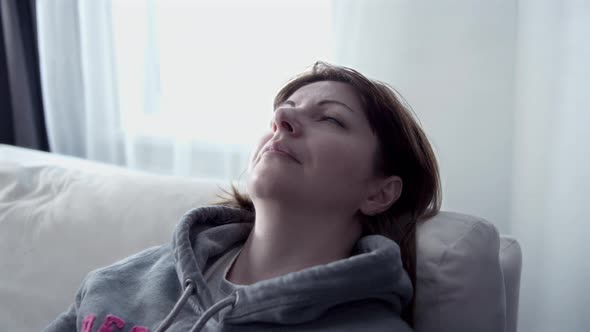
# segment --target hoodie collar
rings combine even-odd
[[[389,303],[394,311],[399,313],[403,307],[409,303],[412,293],[412,286],[409,278],[402,266],[399,246],[393,241],[380,235],[370,235],[362,238],[357,242],[353,256],[327,264],[315,266],[274,278],[258,282],[239,289],[235,292],[236,300],[233,309],[225,315],[225,320],[236,324],[256,322],[264,322],[286,324],[295,324],[315,319],[331,307],[349,302],[368,299],[380,300]],[[183,284],[188,279],[192,279],[197,288],[194,293],[199,307],[204,310],[214,305],[212,296],[203,277],[203,272],[212,261],[240,242],[244,242],[252,228],[254,217],[252,213],[234,208],[219,206],[209,206],[191,210],[183,216],[175,231],[172,243],[179,281]]]
[[[214,304],[212,295],[207,286],[203,273],[206,267],[210,264],[209,259],[221,254],[237,243],[246,239],[252,227],[254,215],[244,210],[221,206],[207,206],[190,210],[183,215],[174,232],[172,243],[173,254],[175,259],[175,267],[180,282],[183,287],[188,279],[193,281],[196,288],[194,293],[199,295],[197,302],[201,308],[206,309]]]

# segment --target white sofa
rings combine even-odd
[[[191,208],[210,203],[220,191],[218,185],[228,188],[228,183],[154,175],[79,159],[4,145],[0,145],[0,331],[38,331],[68,306],[85,275],[93,269],[104,266],[143,249],[169,241],[174,227],[182,214]],[[444,211],[418,227],[418,279],[415,330],[420,332],[501,331],[516,332],[521,261],[521,251],[517,240],[500,234],[492,224],[482,218]]]

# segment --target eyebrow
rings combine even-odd
[[[322,106],[326,104],[337,104],[349,110],[350,112],[355,113],[355,111],[350,107],[344,103],[336,100],[325,99],[327,100],[322,100],[317,103],[316,105],[318,106]],[[294,107],[296,106],[294,102],[290,100],[287,100],[282,103],[282,104],[286,104],[290,105]]]

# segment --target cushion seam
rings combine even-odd
[[[517,245],[517,241],[513,239],[506,239],[506,238],[504,239],[508,242],[503,248],[502,246],[501,251],[504,251],[516,245]]]
[[[453,248],[462,240],[475,229],[480,225],[485,223],[481,222],[479,219],[478,222],[471,225],[464,233],[459,236],[457,240],[446,246],[437,264],[438,269],[447,258],[448,253],[450,248]],[[438,326],[441,326],[442,320],[441,321],[442,315],[440,301],[441,296],[440,294],[441,290],[440,287],[436,287],[436,306],[439,311],[437,315]]]

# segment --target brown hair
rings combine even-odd
[[[275,108],[286,100],[298,89],[308,84],[320,81],[333,81],[347,83],[356,90],[370,125],[379,140],[378,152],[375,156],[375,173],[384,176],[397,175],[403,180],[403,188],[401,196],[389,209],[375,216],[366,216],[359,212],[364,235],[377,234],[385,236],[395,241],[400,247],[403,266],[409,275],[414,289],[414,295],[409,306],[402,313],[402,317],[411,327],[415,326],[413,317],[416,289],[416,231],[417,221],[429,218],[437,214],[440,209],[442,196],[437,160],[428,140],[409,107],[395,90],[385,83],[367,78],[355,70],[345,67],[331,65],[324,62],[316,62],[311,69],[295,77],[282,87],[274,99]],[[217,204],[235,207],[255,212],[251,199],[233,186],[228,198],[216,203]]]

